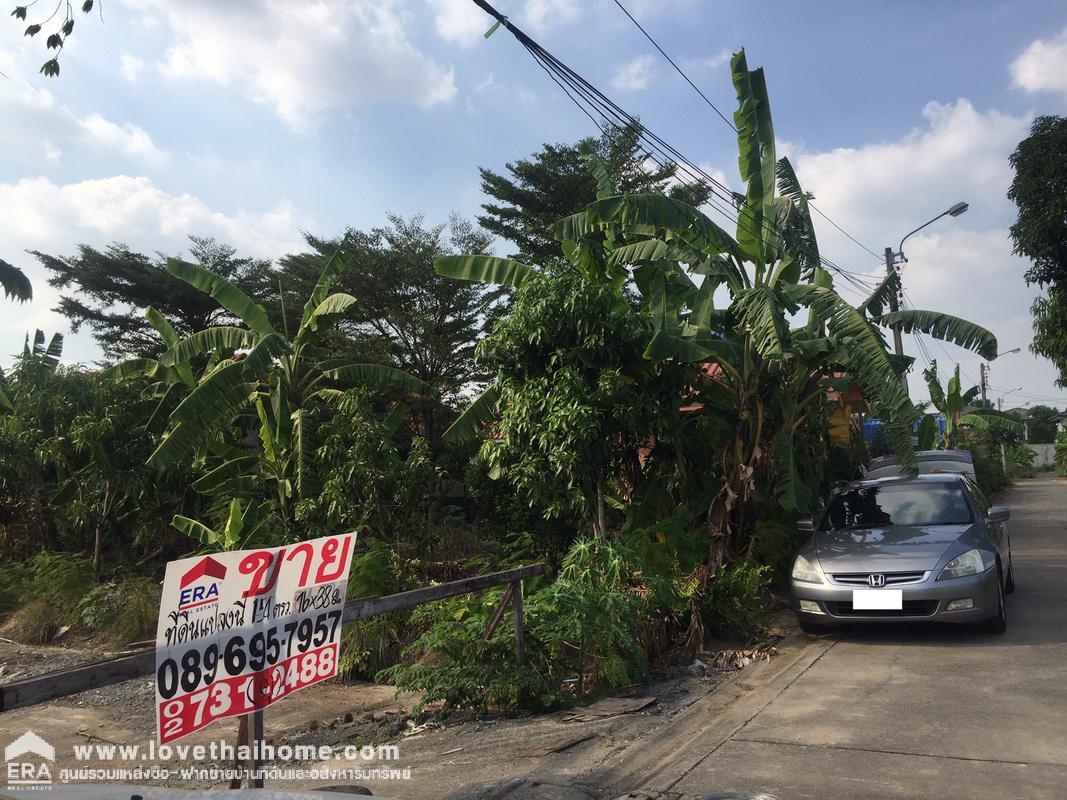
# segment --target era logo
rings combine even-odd
[[[224,580],[226,573],[226,567],[208,555],[190,569],[180,580],[180,589],[178,610],[182,611],[215,603],[219,601],[219,586],[218,581]],[[206,583],[201,582],[203,578],[214,579]]]
[[[30,787],[51,785],[52,781],[50,770],[46,761],[55,761],[54,747],[32,731],[27,731],[5,748],[6,774],[8,787]],[[28,755],[38,756],[38,761],[21,760]]]

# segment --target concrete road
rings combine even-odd
[[[821,639],[797,634],[775,667],[745,676],[723,697],[712,696],[651,740],[640,741],[605,768],[593,769],[579,780],[590,789],[656,797],[702,797],[720,791],[764,791],[785,800],[844,800],[886,798],[1067,799],[1067,480],[1046,477],[1022,482],[999,500],[1013,510],[1010,525],[1018,590],[1008,598],[1009,631],[1000,636],[949,627],[895,626],[852,629]]]

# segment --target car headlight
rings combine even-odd
[[[821,572],[812,562],[802,555],[798,554],[794,562],[791,574],[793,579],[802,582],[819,583],[823,583]]]
[[[971,549],[949,561],[939,575],[937,580],[956,578],[979,574],[986,569],[980,550]]]

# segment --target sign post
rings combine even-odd
[[[263,709],[293,692],[337,675],[340,634],[355,534],[345,534],[269,549],[226,552],[170,562],[166,570],[156,638],[156,713],[159,744],[172,742],[225,717],[245,716],[250,767],[257,767],[263,736]]]

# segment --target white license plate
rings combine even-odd
[[[853,589],[853,610],[902,610],[902,589]]]

